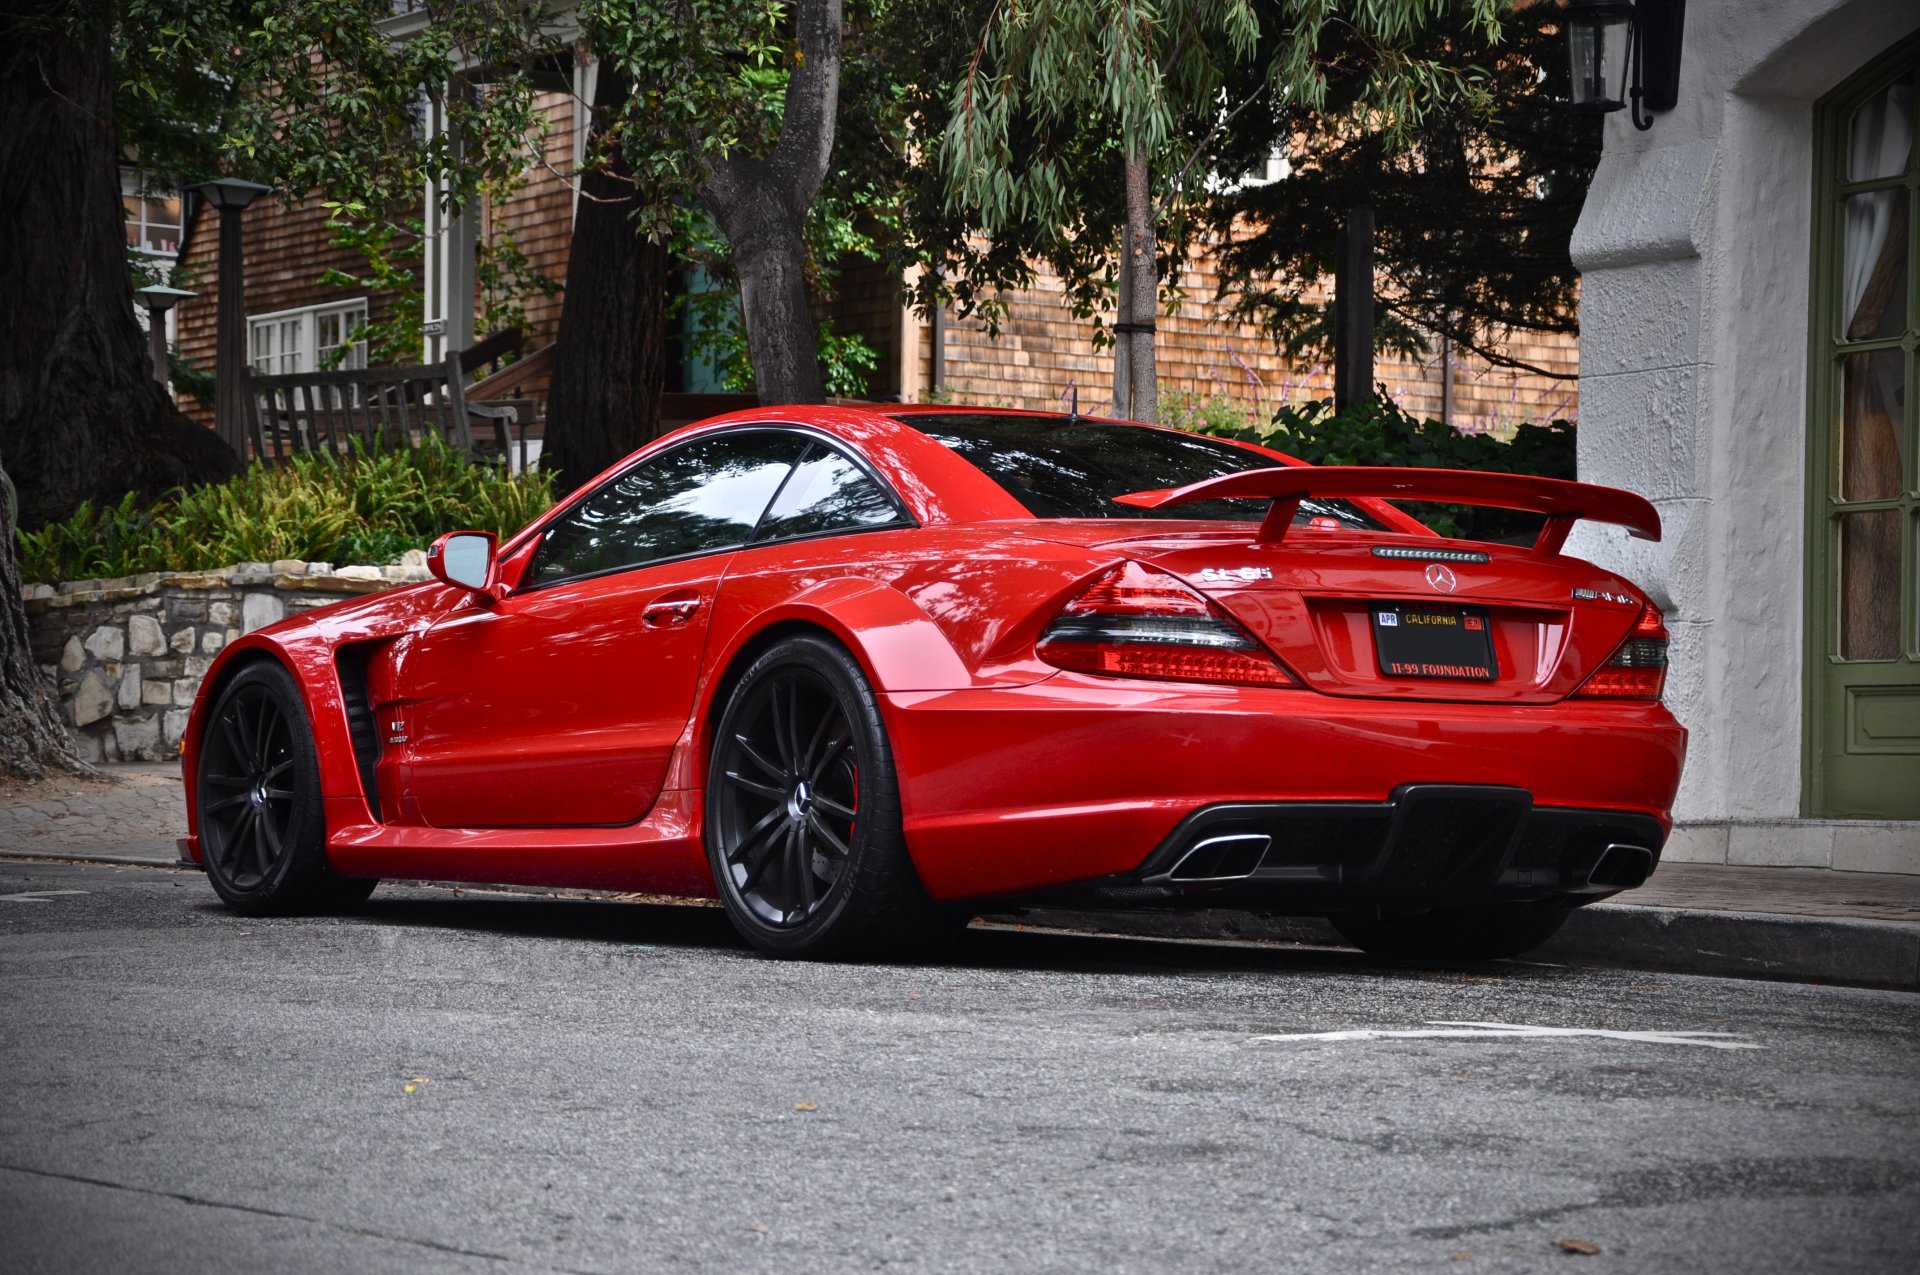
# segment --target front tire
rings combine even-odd
[[[709,864],[727,914],[743,937],[761,952],[784,957],[843,958],[925,950],[937,937],[963,926],[967,917],[928,898],[906,851],[894,758],[876,698],[860,667],[842,647],[822,637],[800,636],[780,641],[752,663],[731,694],[717,726],[707,784],[705,838]]]
[[[334,873],[326,857],[324,816],[317,756],[305,708],[293,678],[279,663],[259,662],[242,669],[223,687],[202,733],[195,784],[196,831],[209,881],[226,906],[244,915],[257,916],[346,911],[364,902],[378,883],[377,879],[344,877]]]
[[[1441,961],[1475,961],[1517,956],[1546,942],[1564,923],[1572,908],[1563,902],[1492,904],[1474,908],[1438,910],[1418,915],[1403,915],[1353,912],[1329,918],[1341,937],[1370,955],[1399,959],[1419,959]]]

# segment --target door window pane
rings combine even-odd
[[[806,446],[805,440],[789,433],[727,433],[698,440],[633,466],[580,501],[545,531],[528,582],[540,584],[661,560],[737,547],[746,542],[781,482]]]
[[[1843,340],[1855,341],[1900,335],[1907,323],[1907,297],[1909,192],[1900,188],[1850,196],[1845,205],[1845,256],[1843,270]]]
[[[813,535],[887,525],[900,521],[901,516],[886,492],[845,457],[816,444],[793,472],[764,521],[758,541]]]
[[[1895,176],[1904,172],[1911,152],[1913,111],[1912,107],[1913,77],[1909,75],[1887,87],[1863,104],[1854,114],[1849,131],[1848,181],[1863,181]]]
[[[1839,544],[1839,655],[1845,660],[1881,660],[1897,658],[1900,654],[1901,598],[1901,514],[1895,510],[1841,514]]]
[[[1903,446],[1906,361],[1900,349],[1846,355],[1842,361],[1842,395],[1840,457],[1840,498],[1849,501],[1899,498],[1907,484]]]

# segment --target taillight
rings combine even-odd
[[[1059,668],[1105,675],[1216,682],[1275,687],[1299,685],[1272,656],[1203,596],[1166,572],[1128,561],[1102,574],[1062,609],[1043,634],[1037,647],[1041,659]]]
[[[1577,697],[1657,700],[1661,698],[1667,669],[1669,636],[1658,608],[1648,602],[1630,632],[1608,663],[1595,672],[1575,693]]]

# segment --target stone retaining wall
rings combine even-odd
[[[291,560],[245,563],[218,570],[186,573],[150,573],[122,578],[25,585],[24,596],[34,656],[56,693],[81,757],[93,761],[160,761],[176,757],[194,696],[217,651],[240,636],[291,615],[342,599],[427,579],[424,553],[415,549],[398,566],[340,566]]]

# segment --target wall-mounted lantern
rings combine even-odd
[[[1600,114],[1631,107],[1634,126],[1644,132],[1653,122],[1641,110],[1671,110],[1676,103],[1686,0],[1569,0],[1566,20],[1572,77],[1571,107],[1576,111]]]

